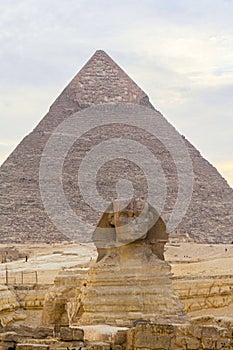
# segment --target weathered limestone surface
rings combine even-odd
[[[52,326],[56,325],[62,326],[66,326],[70,324],[75,310],[76,304],[76,300],[79,296],[81,291],[81,287],[86,277],[89,268],[85,265],[80,266],[65,270],[61,271],[54,281],[54,286],[49,289],[46,295],[44,303],[42,318],[42,324],[48,326]]]
[[[178,325],[176,324],[165,324],[141,322],[137,323],[134,327],[128,329],[119,327],[93,326],[86,333],[87,327],[83,327],[84,330],[72,327],[63,327],[57,337],[53,338],[51,329],[34,330],[26,327],[19,329],[6,327],[0,331],[0,349],[7,350],[11,347],[17,349],[26,350],[65,349],[69,348],[83,350],[157,350],[233,350],[233,340],[232,336],[233,326],[233,318],[198,317],[191,320],[189,324]]]
[[[5,312],[14,310],[20,307],[15,295],[7,286],[0,286],[0,310],[1,314],[4,310]]]
[[[129,330],[127,336],[127,350],[151,349],[178,350],[187,350],[222,349],[229,350],[233,348],[232,333],[232,319],[230,325],[223,322],[222,326],[210,324],[208,325],[202,324],[203,320],[200,320],[200,324],[191,321],[190,325],[181,326],[175,325],[143,324],[137,324],[136,327]]]
[[[24,344],[25,343],[21,344],[17,344],[17,348],[15,349],[20,350],[48,350],[50,349],[49,345],[43,344],[32,344],[28,343]]]
[[[45,327],[38,327],[34,328],[29,326],[23,325],[6,325],[6,326],[2,328],[0,332],[1,336],[1,340],[2,339],[6,340],[6,334],[13,334],[11,333],[17,334],[18,338],[29,338],[42,339],[53,336],[53,331],[51,328]],[[9,340],[9,338],[7,335],[7,339]]]
[[[202,278],[190,278],[190,280],[187,276],[184,278],[173,278],[173,286],[176,293],[179,297],[183,304],[185,309],[187,313],[194,311],[215,308],[219,308],[231,305],[233,305],[233,276],[213,276]]]
[[[33,310],[37,309],[39,310],[43,308],[45,296],[46,296],[49,286],[50,285],[36,285],[34,286],[18,286],[14,288],[14,292],[20,305],[20,307],[26,310],[35,309]]]
[[[144,320],[165,323],[183,323],[187,321],[182,305],[174,294],[172,286],[170,267],[163,259],[163,249],[167,239],[166,229],[165,225],[154,209],[144,202],[139,200],[132,200],[124,209],[120,209],[121,201],[115,201],[101,219],[94,233],[93,238],[98,250],[98,257],[97,262],[91,265],[86,282],[81,291],[80,299],[73,322],[81,325],[106,324],[120,326],[132,326],[137,320]],[[107,213],[112,209],[114,213]]]
[[[11,322],[20,320],[24,319],[24,315],[19,311],[20,309],[20,304],[13,290],[9,289],[8,286],[2,286],[1,284],[0,289],[0,325],[5,325]]]
[[[0,329],[0,349],[7,350],[11,348],[15,349],[17,345],[17,347],[22,348],[33,348],[40,349],[40,345],[41,346],[47,345],[47,349],[49,348],[49,344],[44,344],[48,341],[51,345],[52,342],[50,340],[53,336],[53,330],[48,328],[43,327],[39,327],[35,328],[23,325],[19,326],[12,325],[8,325]]]
[[[38,125],[19,145],[1,167],[0,174],[0,242],[53,241],[66,239],[51,222],[46,213],[40,197],[39,184],[39,164],[44,147],[50,135],[61,122],[76,112],[86,109],[87,107],[101,105],[107,103],[129,103],[153,108],[149,101],[148,96],[137,86],[107,54],[102,51],[97,51],[85,66],[74,78],[52,105],[48,113]],[[177,238],[188,235],[197,242],[221,242],[230,243],[232,239],[233,209],[233,191],[213,166],[209,164],[189,142],[185,140],[192,159],[195,177],[192,197],[188,213],[176,231],[172,235]],[[168,152],[163,145],[150,134],[128,126],[122,127],[115,125],[96,129],[82,136],[79,141],[74,144],[68,155],[64,165],[64,172],[63,187],[68,200],[73,210],[79,214],[83,219],[88,221],[92,219],[95,225],[100,216],[84,202],[78,187],[77,175],[81,160],[90,149],[100,142],[113,137],[126,137],[142,143],[150,150],[161,163],[166,177],[168,193],[164,213],[165,220],[169,216],[175,203],[177,192],[177,177],[176,168]],[[111,162],[111,169],[106,164],[100,172],[100,178],[97,186],[100,193],[110,199],[116,197],[115,184],[120,175],[132,181],[135,187],[136,197],[146,188],[145,178],[139,168],[128,161]]]
[[[60,330],[60,339],[64,341],[83,341],[84,339],[84,332],[82,329],[73,327],[61,327]]]
[[[27,318],[29,315],[26,311],[35,312],[39,316],[35,316],[38,320],[38,325],[40,322],[41,314],[44,304],[44,300],[48,290],[48,285],[38,285],[36,286],[19,286],[14,288],[6,286],[0,286],[0,321],[2,325],[6,325],[11,324],[15,322],[22,321],[27,322]]]

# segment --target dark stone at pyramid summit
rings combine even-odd
[[[51,106],[49,111],[32,132],[24,138],[0,168],[0,242],[54,242],[68,239],[55,225],[48,215],[42,202],[39,184],[39,171],[42,154],[49,137],[60,124],[76,112],[88,110],[96,106],[126,104],[133,106],[142,106],[152,111],[166,122],[167,128],[172,127],[151,104],[148,97],[110,57],[104,51],[98,50],[63,91]],[[193,240],[197,242],[222,243],[231,243],[233,239],[233,190],[213,166],[183,137],[191,158],[193,167],[194,179],[192,196],[188,210],[180,224],[169,236],[175,239],[180,240]],[[160,162],[166,178],[167,188],[167,196],[165,205],[162,215],[165,220],[172,213],[176,200],[178,188],[177,181],[177,169],[171,156],[162,143],[148,132],[127,125],[123,128],[119,125],[109,125],[98,127],[80,137],[71,147],[65,159],[62,176],[64,193],[73,211],[84,220],[88,220],[95,226],[102,215],[89,206],[84,200],[78,186],[78,172],[81,161],[90,149],[102,142],[115,137],[129,138],[147,147]],[[133,183],[135,196],[142,196],[142,191],[147,185],[145,177],[142,171],[136,164],[124,159],[117,159],[106,163],[99,169],[96,180],[96,186],[101,196],[110,201],[117,196],[115,186],[119,178],[127,179]],[[86,234],[77,226],[77,231],[80,237]]]

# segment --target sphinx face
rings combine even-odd
[[[145,201],[138,199],[132,199],[130,202],[115,200],[111,204],[102,217],[93,235],[93,239],[98,251],[98,257],[97,261],[101,260],[111,252],[120,247],[125,246],[134,242],[142,242],[149,246],[153,253],[162,259],[163,257],[164,246],[167,240],[166,226],[163,221],[159,216],[156,210]]]
[[[114,202],[114,209],[113,220],[116,232],[116,242],[119,244],[125,244],[133,242],[137,240],[146,238],[147,233],[153,224],[153,213],[151,212],[147,203],[138,200],[134,200],[129,203],[129,205],[122,210],[118,207],[120,202]]]

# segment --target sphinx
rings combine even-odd
[[[187,323],[187,317],[181,303],[172,288],[171,267],[164,259],[164,247],[168,239],[165,223],[154,208],[144,200],[134,198],[130,201],[114,200],[102,216],[93,234],[93,238],[98,254],[97,260],[92,262],[90,268],[87,279],[83,285],[77,307],[74,324],[83,325],[106,324],[116,326],[132,326],[136,322],[142,320],[159,323]]]

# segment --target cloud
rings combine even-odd
[[[223,162],[233,159],[232,95],[233,67],[233,31],[232,27],[233,9],[233,2],[229,0],[207,0],[203,1],[189,0],[146,0],[139,2],[132,0],[111,1],[111,7],[108,0],[72,0],[24,0],[18,1],[9,0],[0,2],[0,63],[0,106],[1,112],[0,127],[0,140],[12,139],[17,144],[39,121],[46,112],[54,99],[95,50],[99,48],[105,49],[148,94],[154,104],[179,130],[183,134],[188,137],[207,159],[214,163]]]
[[[42,89],[39,87],[27,86],[23,86],[5,88],[0,86],[0,102],[1,118],[0,122],[1,126],[0,133],[0,145],[6,145],[11,146],[12,144],[16,144],[33,129],[40,120],[47,112],[52,102],[60,92],[58,88],[52,87],[45,87]]]
[[[9,147],[14,146],[15,143],[12,141],[0,141],[0,147]]]

